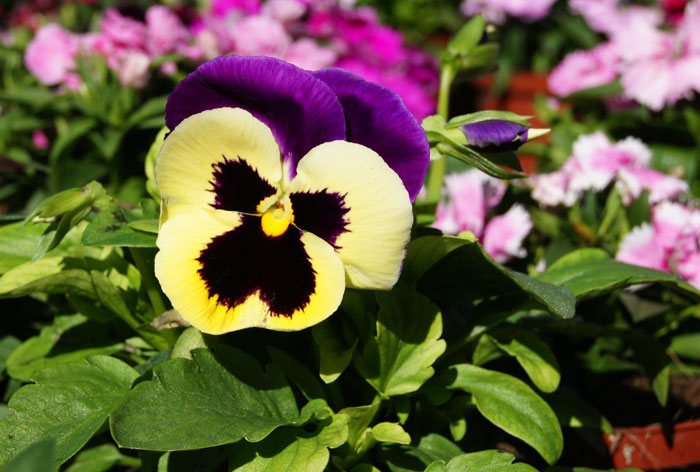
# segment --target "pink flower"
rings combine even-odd
[[[50,142],[47,136],[43,130],[35,130],[32,135],[32,143],[35,148],[41,150],[45,150],[49,148]]]
[[[149,7],[146,13],[146,31],[147,39],[146,43],[148,52],[153,58],[169,53],[175,52],[178,48],[186,45],[190,36],[188,31],[177,16],[169,8],[159,5]]]
[[[638,198],[643,190],[649,190],[649,203],[657,203],[665,200],[674,199],[680,195],[688,192],[688,184],[684,181],[676,177],[667,175],[650,168],[639,167],[637,168],[627,168],[620,169],[617,178],[617,185],[621,195],[624,205],[628,205]]]
[[[579,91],[608,84],[616,79],[619,56],[614,45],[610,43],[604,43],[589,51],[577,51],[569,54],[551,73],[548,78],[549,89],[557,96],[566,96]]]
[[[586,21],[591,28],[598,32],[613,35],[628,24],[640,20],[652,25],[659,25],[663,17],[658,9],[633,5],[625,7],[620,0],[570,0],[569,5],[572,11],[581,15]]]
[[[522,242],[531,230],[533,225],[530,216],[526,210],[522,205],[516,204],[511,207],[505,214],[493,218],[487,225],[484,233],[483,242],[484,249],[490,255],[499,263],[503,263],[513,258],[521,258],[526,256],[526,251],[522,246]]]
[[[647,167],[651,157],[651,151],[640,140],[630,137],[613,144],[601,131],[590,135],[581,135],[574,144],[572,155],[557,172],[530,177],[529,183],[533,190],[532,197],[544,206],[554,206],[558,205],[571,206],[588,190],[602,191],[615,180],[624,204],[629,205],[647,188],[650,192],[650,202],[655,203],[676,197],[688,190],[687,183],[675,177],[667,175]]]
[[[503,24],[508,16],[514,17],[529,22],[536,21],[546,16],[550,11],[556,0],[464,0],[461,6],[461,10],[464,15],[469,17],[482,14],[489,23]]]
[[[300,19],[305,14],[307,9],[305,4],[299,0],[268,0],[263,7],[263,14],[283,23],[291,22]]]
[[[241,55],[264,55],[278,57],[282,57],[290,44],[291,40],[281,23],[269,17],[260,15],[243,18],[235,24],[230,32],[230,36],[234,43],[235,47],[234,51]]]
[[[679,100],[692,97],[693,93],[700,90],[700,35],[697,31],[700,20],[699,8],[695,4],[688,7],[688,13],[677,30],[669,32],[659,30],[653,25],[640,21],[632,22],[616,34],[615,41],[623,58],[620,67],[621,80],[626,98],[631,98],[655,111],[659,111],[666,106],[673,105]]]
[[[56,24],[49,24],[39,29],[36,35],[26,49],[24,59],[27,69],[42,83],[46,85],[57,85],[63,83],[70,72],[75,69],[79,43],[77,36],[68,32]]]
[[[221,17],[225,17],[232,11],[239,11],[248,14],[257,14],[260,10],[260,0],[212,0],[211,5],[211,10],[214,16]]]
[[[116,9],[108,8],[105,12],[100,24],[101,31],[105,39],[111,43],[113,47],[145,50],[146,40],[146,25],[136,20],[123,16]]]
[[[146,85],[149,76],[150,58],[144,53],[136,51],[122,51],[116,59],[115,70],[119,79],[121,84],[125,86],[131,86],[136,88],[140,88]]]
[[[647,223],[632,229],[621,242],[616,257],[616,259],[622,262],[667,272],[669,270],[664,251],[658,243],[653,227]]]
[[[507,186],[501,181],[490,177],[476,170],[471,170],[466,172],[448,175],[445,180],[447,200],[438,205],[434,226],[447,234],[454,234],[464,231],[470,231],[483,242],[484,249],[497,261],[502,263],[514,257],[523,257],[526,253],[522,247],[522,241],[532,228],[532,221],[522,205],[515,205],[505,214],[488,219],[488,214],[501,202]]]
[[[652,224],[646,223],[628,233],[621,243],[616,258],[621,261],[667,272],[675,273],[700,289],[700,210],[675,203],[664,202],[652,208]]]
[[[309,38],[303,38],[292,43],[286,51],[285,60],[306,70],[318,70],[333,65],[337,57],[336,52],[331,49],[319,46],[315,41]]]

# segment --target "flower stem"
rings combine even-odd
[[[452,65],[444,64],[441,71],[437,110],[438,115],[447,120],[449,117],[449,103],[451,87],[456,75]],[[446,169],[446,161],[445,157],[441,156],[436,160],[432,161],[428,178],[427,189],[427,201],[438,201],[441,195],[444,177]]]

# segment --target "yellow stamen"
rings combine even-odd
[[[279,207],[274,207],[263,213],[261,220],[261,226],[264,233],[271,237],[277,237],[284,234],[293,220],[293,217],[285,212],[283,208]]]

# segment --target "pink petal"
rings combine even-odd
[[[617,260],[626,263],[668,272],[669,268],[665,256],[665,252],[658,242],[655,232],[651,225],[646,223],[632,229],[621,242],[616,257]]]
[[[503,263],[514,257],[524,257],[527,253],[522,246],[522,242],[532,228],[532,222],[528,213],[522,205],[517,204],[512,207],[503,215],[493,218],[488,224],[485,230],[483,240],[483,247],[497,262]]]

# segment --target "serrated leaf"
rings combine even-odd
[[[502,324],[489,333],[498,347],[508,354],[514,357],[521,366],[538,389],[547,393],[553,392],[558,388],[561,376],[559,370],[559,364],[554,354],[544,341],[531,331],[526,331],[510,324]]]
[[[618,289],[640,284],[657,282],[677,290],[696,301],[700,300],[700,291],[673,275],[642,267],[627,264],[613,260],[604,250],[588,248],[572,252],[562,257],[553,264],[543,273],[538,276],[539,280],[569,288],[576,296],[578,300],[583,300],[604,294]]]
[[[450,249],[445,256],[434,262],[420,277],[416,285],[419,291],[426,294],[433,300],[449,303],[460,303],[492,297],[500,297],[513,300],[521,298],[534,308],[540,308],[562,318],[573,318],[575,310],[575,299],[573,293],[566,288],[543,282],[507,268],[493,260],[477,242],[451,237],[426,236],[415,241],[420,241],[422,248],[421,252],[426,254],[426,260],[430,260],[430,245],[438,246],[434,253],[438,254],[446,248]],[[441,239],[449,240],[444,243]],[[454,245],[449,244],[451,239]]]
[[[279,426],[304,424],[310,417],[299,412],[292,392],[281,373],[272,365],[264,375],[258,363],[251,357],[232,349],[233,362],[226,361],[227,368],[220,363],[211,351],[204,349],[191,350],[192,359],[172,359],[155,367],[152,380],[140,383],[130,392],[122,403],[110,416],[112,435],[121,447],[159,451],[191,450],[233,443],[245,438],[251,442],[260,441]]]
[[[56,365],[35,374],[35,384],[24,386],[13,395],[9,402],[10,414],[0,421],[0,465],[5,463],[30,444],[42,439],[50,438],[56,440],[56,463],[61,464],[82,448],[93,435],[102,427],[110,412],[122,399],[137,376],[136,371],[118,359],[102,356],[96,356],[78,362]]]
[[[318,472],[324,471],[329,460],[330,455],[328,449],[338,447],[344,443],[347,438],[347,417],[341,414],[335,415],[320,422],[315,433],[305,433],[295,428],[282,428],[272,433],[269,437],[258,443],[252,444],[242,441],[231,448],[229,467],[229,471],[250,472],[275,472],[280,470]]]
[[[563,447],[563,437],[557,418],[549,405],[526,384],[520,380],[507,374],[466,364],[451,366],[439,380],[450,388],[462,390],[472,394],[475,405],[484,417],[500,428],[530,445],[551,465],[560,457]]]
[[[404,284],[399,282],[391,292],[380,292],[376,294],[379,310],[377,316],[377,335],[369,339],[357,361],[358,368],[367,381],[384,397],[410,393],[419,389],[434,373],[432,365],[445,350],[446,344],[444,340],[439,339],[442,333],[442,320],[438,307],[429,300]]]

